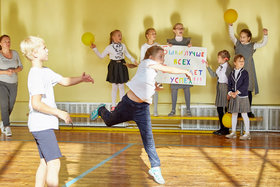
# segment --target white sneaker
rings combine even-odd
[[[248,133],[244,134],[244,135],[240,137],[240,140],[250,140],[251,138],[251,137],[250,133]]]
[[[8,127],[5,127],[5,131],[4,132],[6,136],[12,136],[12,132],[10,126],[6,126]]]
[[[3,121],[1,121],[0,124],[1,133],[5,134],[3,133],[5,133],[5,129],[3,123]]]
[[[187,118],[188,117],[192,117],[192,114],[190,110],[187,110],[186,113]]]
[[[154,167],[150,169],[149,172],[150,175],[153,176],[155,181],[160,184],[165,184],[165,181],[162,176],[160,167]]]
[[[237,133],[233,132],[232,133],[225,136],[227,138],[231,139],[235,139],[236,138],[236,134]]]

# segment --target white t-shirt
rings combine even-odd
[[[138,67],[137,71],[135,75],[126,85],[133,91],[135,95],[145,102],[152,104],[152,96],[154,95],[155,91],[155,78],[157,74],[157,72],[156,70],[149,67],[149,66],[157,64],[157,62],[153,60],[149,59],[147,59],[142,61]]]
[[[144,58],[145,56],[145,54],[147,50],[148,49],[153,46],[159,45],[159,44],[155,42],[156,43],[154,43],[151,45],[150,45],[146,43],[141,46],[141,51],[140,58],[141,62]]]
[[[218,77],[218,82],[220,83],[224,83],[228,84],[228,78],[226,74],[227,69],[228,65],[228,63],[223,63],[225,64],[222,64],[217,68],[216,73]]]
[[[108,55],[111,60],[121,60],[125,58],[124,56],[126,56],[130,61],[135,62],[135,59],[131,56],[126,47],[125,44],[119,43],[113,43],[109,45],[108,45],[102,53],[101,55],[97,48],[93,48],[93,50],[99,58],[103,58]]]
[[[15,69],[19,67],[23,67],[23,66],[20,59],[18,54],[15,50],[11,50],[12,52],[12,57],[11,59],[4,57],[0,52],[0,70]],[[7,83],[12,83],[10,84],[16,83],[18,82],[18,78],[17,73],[13,73],[12,75],[2,74],[0,74],[0,81]]]
[[[58,118],[55,116],[48,114],[42,113],[33,109],[31,103],[31,97],[35,95],[42,95],[42,97],[41,101],[47,105],[54,108],[57,108],[55,101],[53,87],[54,86],[62,79],[62,76],[54,72],[50,69],[45,67],[42,68],[32,67],[29,72],[28,79],[29,101],[29,110],[30,108],[28,122],[29,131],[31,132],[36,131],[40,131],[50,129],[58,129]]]

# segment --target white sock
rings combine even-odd
[[[122,99],[122,98],[125,94],[124,84],[118,84],[119,90],[120,102]]]
[[[248,113],[241,113],[245,126],[245,133],[247,134],[251,133],[249,132],[250,124],[249,118],[247,114]]]
[[[238,113],[232,113],[232,131],[235,132],[236,132],[237,121]]]
[[[115,107],[116,105],[116,99],[117,95],[118,85],[114,83],[112,83],[112,107]]]
[[[158,166],[156,167],[152,167],[152,169],[160,169],[160,167]]]

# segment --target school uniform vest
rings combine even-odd
[[[253,54],[255,51],[253,42],[248,44],[242,44],[238,39],[235,46],[235,53],[236,55],[239,54],[243,55],[245,59],[244,69],[249,73],[249,85],[248,90],[250,91],[254,91],[255,89],[255,94],[258,94],[259,92],[258,84],[257,79],[256,73],[255,66],[253,58]]]
[[[175,40],[175,38],[171,39],[167,39],[167,41],[169,44],[183,46],[188,46],[190,44],[191,38],[189,37],[185,38],[187,37],[183,37],[183,40],[178,42],[178,41]]]

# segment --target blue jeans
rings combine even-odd
[[[101,107],[98,111],[98,113],[102,118],[104,121],[106,125],[110,127],[117,124],[128,121],[135,121],[140,131],[141,136],[142,140],[145,150],[148,155],[151,165],[151,167],[155,167],[160,166],[160,161],[156,151],[155,145],[153,137],[149,107],[149,103],[138,103],[131,100],[125,95],[122,99],[118,104],[113,112],[109,112],[105,107]]]

